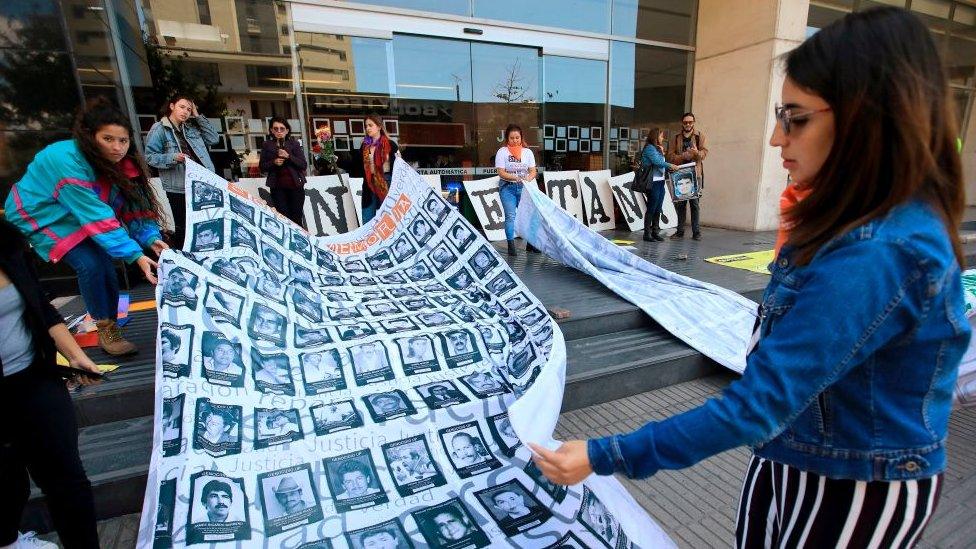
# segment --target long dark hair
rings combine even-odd
[[[924,198],[941,214],[959,265],[964,264],[958,232],[965,205],[961,162],[956,147],[958,129],[949,94],[946,75],[934,43],[924,24],[906,10],[886,7],[850,14],[826,27],[788,54],[785,60],[786,75],[800,87],[825,99],[835,118],[835,138],[823,166],[808,184],[812,192],[786,214],[786,222],[792,227],[788,241],[796,248],[795,260],[801,265],[809,262],[820,247],[833,238],[885,213],[914,197]]]
[[[378,114],[374,113],[371,113],[366,115],[365,119],[373,121],[378,127],[380,131],[380,137],[388,137],[384,126],[384,122]]]
[[[510,133],[516,131],[521,135],[522,139],[523,146],[528,146],[525,143],[525,138],[524,133],[519,125],[513,123],[507,126],[504,133],[505,143],[507,145],[508,140]]]
[[[131,179],[122,172],[119,163],[113,162],[102,155],[95,139],[95,133],[104,126],[115,125],[123,127],[131,138],[134,133],[128,118],[107,99],[99,97],[88,102],[82,111],[77,115],[73,132],[73,137],[86,160],[93,169],[97,178],[107,180],[117,187],[124,198],[127,209],[148,211],[153,219],[159,219],[162,210],[149,184],[147,168],[135,144],[131,142],[125,156],[130,159],[140,172],[137,178]]]
[[[275,116],[270,118],[268,126],[268,140],[276,140],[276,138],[271,130],[271,128],[275,123],[279,123],[286,127],[287,131],[284,138],[285,140],[289,139],[292,130],[288,121],[283,117],[279,116]]]
[[[164,103],[160,109],[160,114],[162,118],[168,117],[172,111],[171,105],[181,100],[188,100],[191,104],[194,103],[194,99],[190,96],[186,94],[182,93],[177,93]]]
[[[645,142],[645,146],[649,145],[658,147],[660,150],[661,146],[658,142],[659,137],[663,132],[660,128],[656,127],[651,129],[647,137]]]

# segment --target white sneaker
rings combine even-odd
[[[17,549],[58,549],[58,545],[54,543],[42,540],[38,537],[34,531],[30,531],[25,533],[19,533],[18,538],[13,547]]]

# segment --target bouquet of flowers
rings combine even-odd
[[[312,146],[313,160],[315,165],[320,175],[331,174],[336,173],[338,158],[335,153],[333,138],[331,130],[328,125],[322,125],[316,130],[315,134],[317,142]]]

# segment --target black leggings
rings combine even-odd
[[[182,249],[184,244],[186,225],[186,205],[185,194],[167,191],[166,194],[172,210],[175,229],[169,245],[176,249]]]
[[[303,227],[303,211],[305,199],[304,189],[283,188],[279,186],[275,186],[271,188],[272,204],[278,212],[284,215],[298,225]]]
[[[0,546],[11,544],[17,539],[19,525],[30,494],[29,476],[45,495],[52,520],[64,547],[86,549],[99,547],[92,489],[79,456],[77,424],[72,402],[64,383],[51,367],[35,363],[25,370],[8,377],[0,377],[0,432]]]

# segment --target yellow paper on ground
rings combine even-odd
[[[119,368],[119,365],[115,364],[99,364],[101,365],[96,365],[103,374],[112,372]],[[70,365],[68,359],[59,352],[56,356],[56,365],[68,367]]]
[[[712,263],[763,274],[769,274],[768,265],[774,260],[774,250],[760,251],[712,257],[704,260]]]
[[[153,309],[157,306],[155,300],[146,300],[137,302],[131,304],[128,310],[131,312]]]
[[[635,243],[635,242],[630,240],[616,239],[612,239],[611,242],[618,245],[631,245]]]

